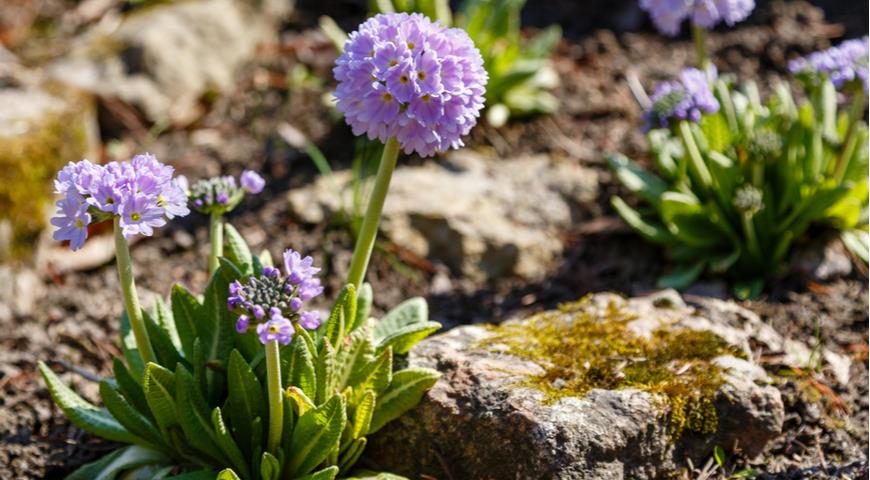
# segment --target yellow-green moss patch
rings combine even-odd
[[[725,353],[743,358],[742,353],[713,333],[666,326],[653,331],[649,338],[636,335],[627,325],[636,317],[614,301],[603,310],[593,306],[588,298],[575,303],[563,305],[557,310],[539,314],[522,323],[509,323],[491,328],[492,335],[482,343],[483,347],[504,352],[534,361],[544,367],[544,372],[527,380],[524,385],[545,392],[548,403],[567,396],[581,397],[592,389],[612,389],[634,388],[660,395],[671,408],[669,431],[673,439],[687,429],[701,433],[713,433],[719,420],[712,401],[723,381],[722,371],[710,361]]]

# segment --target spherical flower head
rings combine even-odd
[[[265,342],[266,335],[276,334],[263,326],[278,319],[278,323],[289,322],[290,326],[299,325],[307,330],[319,327],[319,319],[303,310],[304,303],[324,292],[319,279],[315,276],[320,269],[314,266],[312,257],[303,257],[297,252],[288,249],[284,254],[286,275],[282,275],[279,269],[269,266],[263,267],[260,274],[230,283],[227,304],[229,310],[239,315],[236,327],[240,334],[247,332],[252,321],[257,324],[256,329],[261,341]],[[294,330],[290,330],[290,337],[286,337],[288,342]],[[293,279],[301,279],[298,283],[294,283]]]
[[[232,210],[239,204],[246,193],[257,194],[263,190],[265,182],[256,172],[247,170],[242,173],[238,183],[235,177],[227,175],[215,177],[198,181],[188,190],[187,194],[190,198],[195,209],[202,213],[209,214],[213,213],[224,214]]]
[[[461,139],[475,125],[485,101],[484,94],[488,78],[481,55],[465,31],[444,27],[420,14],[393,13],[378,15],[369,19],[350,35],[333,71],[338,82],[335,94],[338,110],[342,112],[355,135],[365,134],[371,139],[378,138],[382,143],[395,136],[406,155],[415,152],[424,157],[464,145]]]
[[[703,114],[712,114],[719,110],[719,103],[710,89],[710,77],[712,73],[705,73],[693,67],[682,71],[676,81],[667,81],[659,84],[651,98],[652,106],[644,115],[644,129],[657,128],[667,128],[677,121],[684,120],[699,122]]]
[[[868,90],[868,50],[870,50],[870,43],[867,36],[860,39],[847,40],[836,46],[823,51],[815,52],[807,56],[793,60],[789,64],[789,69],[792,73],[800,75],[814,83],[818,82],[818,77],[827,76],[838,89],[848,84],[860,84],[866,94]]]
[[[669,36],[675,36],[679,34],[681,25],[686,20],[690,18],[693,24],[706,29],[710,29],[721,23],[731,26],[746,19],[755,7],[754,0],[640,0],[639,6],[649,13],[657,29],[663,34]]]
[[[753,215],[763,208],[763,195],[761,191],[752,185],[749,184],[739,187],[735,192],[733,203],[736,209],[741,212]]]
[[[69,240],[73,249],[80,248],[87,235],[86,227],[89,222],[95,223],[117,217],[125,239],[137,234],[152,235],[154,228],[165,225],[166,220],[189,214],[186,197],[180,184],[173,178],[173,168],[160,162],[152,154],[136,155],[130,162],[112,162],[104,166],[96,165],[87,160],[70,163],[59,172],[55,181],[55,192],[65,196],[58,204],[58,214],[51,222],[58,227],[55,238]]]

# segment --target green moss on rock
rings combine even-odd
[[[746,356],[711,332],[664,326],[655,330],[647,337],[636,334],[628,325],[637,317],[616,302],[610,302],[603,311],[588,298],[560,306],[558,310],[541,313],[523,322],[511,322],[491,328],[491,335],[481,344],[486,348],[500,351],[533,361],[543,367],[543,373],[531,377],[522,385],[545,392],[548,403],[567,396],[581,397],[593,389],[615,389],[634,388],[657,395],[667,402],[670,411],[669,432],[674,439],[686,430],[702,433],[712,433],[716,429],[718,418],[713,401],[724,380],[721,369],[711,361],[720,355]]]

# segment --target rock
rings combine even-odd
[[[847,276],[852,273],[853,264],[845,247],[839,239],[828,236],[822,236],[796,249],[790,260],[791,270],[813,281],[827,281],[837,278]]]
[[[440,260],[456,273],[478,279],[488,279],[511,275],[534,279],[541,278],[563,247],[557,234],[572,225],[579,211],[595,199],[598,193],[597,172],[574,164],[556,162],[544,155],[505,159],[487,158],[469,151],[460,151],[449,155],[443,165],[430,162],[420,166],[398,168],[394,174],[382,217],[381,229],[387,238],[418,255]],[[303,222],[318,223],[352,204],[347,186],[351,179],[349,172],[339,172],[333,178],[321,177],[312,186],[291,192],[289,196],[292,210]]]
[[[494,328],[473,325],[461,327],[423,341],[408,356],[409,365],[439,369],[444,374],[415,409],[370,437],[365,459],[369,466],[417,478],[427,475],[437,478],[653,479],[667,477],[689,458],[695,462],[710,455],[716,444],[728,450],[738,448],[750,458],[763,451],[767,443],[781,433],[784,411],[779,391],[770,385],[765,370],[734,355],[748,355],[741,344],[722,344],[723,354],[712,352],[713,360],[662,360],[663,368],[674,369],[672,381],[704,381],[709,378],[720,378],[716,383],[699,383],[699,392],[711,384],[710,397],[698,396],[696,410],[679,410],[679,396],[671,397],[639,388],[595,388],[594,379],[584,395],[566,389],[588,380],[566,376],[558,357],[531,357],[523,343],[511,348],[511,338],[537,338],[541,331],[548,332],[556,345],[563,341],[570,342],[580,327],[603,325],[606,318],[625,326],[611,332],[619,338],[598,337],[596,333],[582,339],[586,348],[608,347],[627,338],[658,340],[667,331],[677,339],[705,339],[722,342],[707,330],[710,320],[701,318],[672,290],[652,296],[626,300],[613,294],[597,294],[567,308]],[[628,356],[602,364],[616,369],[615,378],[640,364]],[[692,342],[673,341],[661,348],[681,348]],[[564,358],[582,355],[572,342]],[[587,362],[580,357],[587,372],[606,372]],[[649,348],[633,355],[655,356],[660,350]],[[678,428],[680,418],[689,419],[682,429]],[[715,408],[715,415],[705,409],[707,404]],[[696,380],[687,380],[683,375],[697,376]],[[514,332],[522,337],[512,337],[505,332]],[[729,336],[740,339],[742,331]]]
[[[171,122],[175,124],[188,124],[201,115],[200,98],[211,92],[225,92],[234,88],[237,69],[252,58],[258,45],[272,38],[279,22],[293,11],[293,2],[272,0],[192,0],[166,4],[138,10],[115,22],[101,22],[94,31],[84,37],[69,56],[56,62],[49,70],[54,79],[80,87],[108,100],[118,99],[138,110],[151,122]]]
[[[59,168],[68,161],[79,160],[96,149],[98,138],[95,114],[90,97],[62,89],[41,88],[37,84],[12,88],[0,88],[0,150],[0,170],[2,177],[0,184],[0,223],[5,223],[0,240],[0,261],[24,255],[30,252],[47,220],[46,212],[51,210],[51,180]]]

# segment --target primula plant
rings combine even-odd
[[[114,219],[118,262],[126,311],[120,322],[123,357],[114,359],[114,376],[99,383],[103,409],[76,395],[45,363],[39,366],[53,399],[74,424],[88,432],[127,445],[69,475],[68,479],[196,479],[251,480],[361,478],[376,474],[352,469],[365,448],[367,437],[414,406],[439,377],[435,370],[397,367],[396,359],[441,326],[428,320],[427,304],[420,297],[406,301],[378,320],[370,316],[374,292],[364,281],[390,179],[400,150],[426,155],[459,146],[480,113],[487,79],[480,54],[464,31],[439,26],[419,15],[396,14],[373,17],[352,34],[336,67],[338,105],[355,132],[385,142],[384,153],[351,263],[348,280],[327,316],[309,306],[324,291],[313,258],[289,249],[283,252],[281,266],[273,266],[268,251],[254,256],[241,235],[221,218],[247,194],[262,191],[264,180],[252,172],[244,172],[237,186],[232,176],[200,181],[191,187],[152,156],[138,156],[130,162],[98,166],[86,161],[71,164],[58,174],[59,211],[56,237],[79,249],[86,240],[88,223]],[[216,262],[203,295],[196,295],[178,284],[172,288],[169,304],[158,298],[150,314],[142,310],[136,295],[127,240],[137,234],[150,235],[172,217],[188,214],[188,196],[194,208],[211,216],[211,256]]]
[[[639,5],[649,13],[655,26],[662,34],[672,37],[679,35],[683,24],[687,19],[691,22],[692,35],[695,43],[698,65],[705,70],[710,64],[706,44],[706,31],[724,23],[731,26],[746,19],[751,13],[755,6],[754,0],[640,0]]]
[[[705,271],[734,280],[737,294],[746,298],[760,292],[764,280],[781,274],[791,246],[812,226],[826,226],[840,231],[847,247],[867,261],[868,162],[866,108],[868,43],[865,37],[793,62],[791,67],[805,86],[807,99],[797,103],[787,85],[778,85],[769,101],[762,103],[757,88],[750,82],[739,90],[728,80],[692,68],[681,73],[678,81],[664,82],[656,90],[644,119],[656,172],[649,172],[619,154],[609,157],[609,164],[625,187],[642,200],[637,209],[615,196],[611,203],[624,220],[650,241],[663,245],[680,267],[661,279],[662,286],[686,287]]]

